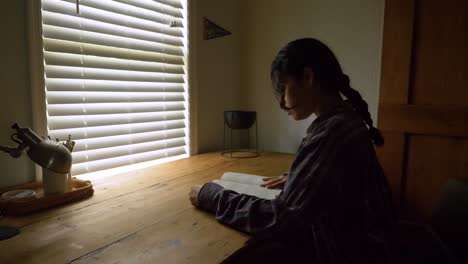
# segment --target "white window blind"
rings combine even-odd
[[[72,154],[73,158],[72,175],[76,175],[154,160],[182,155],[186,156],[188,152],[188,101],[186,67],[186,42],[184,8],[180,0],[61,0],[42,0],[42,25],[48,131],[50,137],[65,140],[70,134],[76,143]]]

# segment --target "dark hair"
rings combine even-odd
[[[360,115],[369,128],[371,138],[376,146],[383,146],[384,140],[379,130],[374,127],[372,118],[368,110],[368,105],[362,98],[359,92],[350,87],[350,81],[348,76],[344,74],[336,57],[331,50],[323,43],[317,39],[309,38],[304,38],[295,40],[289,43],[279,51],[271,66],[271,78],[275,92],[282,96],[284,92],[284,88],[279,84],[284,77],[289,76],[293,77],[297,79],[302,79],[305,67],[310,67],[314,73],[314,77],[320,86],[323,92],[339,92],[345,96],[351,103],[356,112]]]

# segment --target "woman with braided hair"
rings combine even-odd
[[[303,139],[280,193],[275,199],[269,200],[234,192],[212,182],[192,188],[191,199],[193,204],[203,210],[213,213],[218,221],[253,236],[243,247],[226,259],[223,263],[340,263],[392,263],[395,259],[392,243],[396,224],[396,218],[391,201],[390,191],[373,147],[382,145],[384,140],[378,129],[374,127],[367,105],[359,93],[351,87],[349,78],[343,72],[333,52],[325,44],[315,39],[305,38],[292,41],[279,51],[271,66],[271,79],[280,107],[296,120],[302,120],[315,113],[316,118],[307,129],[307,134]]]

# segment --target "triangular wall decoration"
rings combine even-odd
[[[221,37],[229,35],[232,33],[211,21],[205,17],[204,18],[204,40],[207,40]]]

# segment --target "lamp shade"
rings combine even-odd
[[[52,171],[59,173],[69,173],[71,169],[72,163],[72,157],[70,151],[62,144],[55,141],[49,140],[44,140],[39,143],[30,146],[29,150],[27,151],[29,158],[37,164]]]

